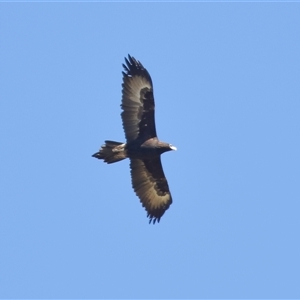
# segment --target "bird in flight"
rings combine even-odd
[[[149,223],[159,222],[161,218],[172,202],[172,198],[166,178],[162,167],[160,155],[165,152],[177,149],[173,145],[160,141],[157,136],[155,124],[155,106],[152,81],[148,72],[139,61],[129,55],[125,59],[126,65],[124,64],[122,91],[121,116],[126,139],[126,143],[112,141],[107,139],[98,152],[92,155],[93,157],[104,160],[108,164],[117,162],[126,158],[130,158],[130,165],[132,186],[135,192],[146,211],[149,218]]]

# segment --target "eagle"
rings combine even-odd
[[[130,162],[131,178],[132,186],[135,192],[146,211],[149,219],[149,224],[159,222],[164,213],[170,206],[172,202],[172,198],[167,180],[164,173],[160,157],[162,153],[173,150],[178,150],[174,146],[168,143],[160,141],[157,136],[155,122],[155,106],[152,80],[147,70],[143,67],[142,63],[128,54],[128,60],[125,56],[126,65],[122,64],[123,68],[122,99],[121,105],[122,111],[121,116],[126,139],[126,143],[118,142],[107,140],[101,147],[99,151],[91,156],[100,159],[109,164],[114,163],[129,157]]]

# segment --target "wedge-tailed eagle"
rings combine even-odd
[[[159,141],[157,137],[155,125],[155,107],[152,81],[148,72],[138,60],[128,54],[128,59],[125,58],[126,65],[124,64],[122,91],[122,102],[121,107],[123,111],[121,115],[127,143],[124,143],[106,140],[99,151],[91,156],[105,160],[103,161],[109,164],[128,158],[130,159],[130,164],[132,184],[133,189],[148,213],[149,223],[159,221],[172,202],[172,198],[167,181],[165,177],[161,162],[160,155],[165,152],[177,149],[171,144]]]

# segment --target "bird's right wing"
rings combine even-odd
[[[125,57],[126,65],[123,64],[125,72],[123,72],[122,97],[122,102],[121,106],[123,110],[121,115],[123,123],[123,126],[127,142],[129,142],[139,138],[144,141],[150,138],[156,137],[156,133],[154,113],[155,105],[154,101],[152,80],[148,72],[139,61],[138,61],[129,55],[127,60]]]

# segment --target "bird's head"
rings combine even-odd
[[[159,149],[160,154],[162,154],[162,153],[174,150],[177,150],[177,148],[171,144],[163,142],[161,142],[159,141],[156,147],[157,148]]]
[[[170,151],[171,150],[177,151],[176,150],[178,149],[176,147],[171,144],[169,144]]]

